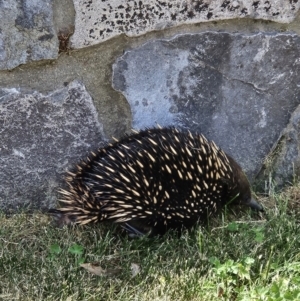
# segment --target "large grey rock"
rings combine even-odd
[[[11,208],[15,210],[19,207],[47,207],[55,201],[57,187],[62,185],[62,179],[66,169],[86,154],[88,150],[97,147],[103,138],[102,124],[98,121],[98,117],[91,98],[81,83],[74,81],[61,90],[54,91],[48,95],[43,95],[37,92],[31,93],[22,93],[14,89],[0,89],[0,96],[0,180],[0,209],[7,209]]]
[[[230,0],[205,0],[188,1],[176,0],[172,1],[150,0],[137,1],[133,0],[126,1],[120,0],[96,0],[92,1],[80,0],[74,0],[74,4],[76,12],[75,25],[75,32],[71,39],[71,44],[73,48],[80,48],[96,44],[113,37],[124,33],[129,36],[137,36],[155,30],[160,30],[171,27],[187,24],[193,24],[201,22],[238,18],[248,18],[270,20],[282,23],[287,23],[292,21],[296,16],[300,6],[300,1],[296,0],[274,0],[270,1]]]
[[[264,165],[258,177],[259,181],[258,182],[261,186],[267,189],[278,188],[282,187],[288,183],[292,184],[295,180],[299,180],[300,174],[300,106],[298,106],[291,116],[288,126],[283,130],[278,140],[274,145],[271,151],[265,159],[264,161]]]
[[[52,8],[52,0],[0,0],[0,69],[5,70],[12,69],[21,64],[31,61],[46,59],[55,59],[58,55],[58,42],[53,23]]]
[[[117,60],[113,68],[113,87],[124,94],[130,104],[133,117],[133,128],[151,127],[158,123],[163,126],[174,125],[203,133],[222,147],[240,163],[252,181],[259,170],[263,160],[289,120],[290,115],[300,102],[299,78],[300,74],[300,37],[293,34],[255,34],[249,35],[208,32],[208,33],[180,35],[172,39],[151,41],[140,47],[127,52]]]

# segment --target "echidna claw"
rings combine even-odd
[[[122,228],[128,232],[129,237],[133,238],[136,237],[144,236],[144,233],[141,232],[129,224],[127,223],[123,224],[125,225],[121,225]]]

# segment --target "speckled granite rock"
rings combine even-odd
[[[46,0],[5,0],[0,2],[0,70],[12,69],[21,64],[31,61],[46,59],[55,59],[58,55],[58,40],[54,29],[52,11],[52,1]]]
[[[172,39],[151,41],[138,48],[126,52],[114,65],[113,87],[122,92],[127,99],[131,107],[134,128],[152,127],[157,123],[164,126],[175,125],[204,133],[209,139],[213,139],[238,161],[244,168],[252,180],[260,169],[263,160],[289,120],[290,115],[300,102],[299,78],[300,74],[300,37],[292,34],[256,34],[250,35],[207,32],[208,33],[180,35]]]
[[[265,158],[264,163],[265,163],[258,177],[258,184],[264,188],[268,189],[272,187],[281,188],[288,183],[292,184],[294,180],[300,180],[300,106],[298,106],[291,116],[288,126],[283,130],[278,140],[274,145],[269,155]]]
[[[249,18],[271,20],[278,22],[285,23],[291,22],[295,18],[300,6],[300,1],[296,0],[251,1],[247,0],[190,0],[186,1],[178,0],[171,1],[151,0],[140,1],[132,0],[125,1],[119,0],[112,1],[108,0],[74,0],[74,4],[76,12],[75,27],[75,32],[71,39],[72,48],[80,48],[96,44],[113,37],[124,33],[129,36],[137,36],[153,30],[159,30],[170,27],[201,22],[238,18]]]
[[[15,212],[18,207],[41,208],[46,207],[56,199],[56,188],[62,184],[62,179],[66,169],[78,160],[88,150],[98,146],[103,138],[102,124],[98,121],[98,117],[91,98],[83,85],[76,81],[71,83],[65,88],[53,92],[48,95],[43,95],[37,92],[29,93],[23,93],[13,89],[0,89],[0,125],[1,133],[0,156],[0,209],[7,209],[12,208]]]

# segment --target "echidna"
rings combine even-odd
[[[148,228],[154,234],[163,234],[169,229],[189,228],[195,224],[198,220],[202,221],[231,201],[247,205],[260,211],[262,207],[252,198],[249,183],[241,168],[230,156],[226,154],[213,142],[209,142],[203,135],[193,134],[189,132],[182,132],[174,128],[156,128],[137,132],[103,148],[91,153],[87,160],[81,162],[73,171],[69,172],[66,180],[68,188],[60,191],[62,196],[60,208],[51,210],[60,220],[80,224],[95,222],[109,221],[122,224],[125,229],[133,233],[144,233]]]

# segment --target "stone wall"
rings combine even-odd
[[[269,183],[271,178],[280,186],[300,175],[299,135],[300,71],[300,0],[255,1],[241,0],[195,0],[181,1],[147,0],[143,1],[67,0],[0,0],[0,209],[15,211],[19,208],[46,208],[55,204],[57,188],[62,186],[64,172],[91,150],[102,145],[114,136],[119,137],[132,128],[140,129],[158,124],[165,126],[172,125],[204,133],[208,138],[212,139],[241,164],[252,182]]]

